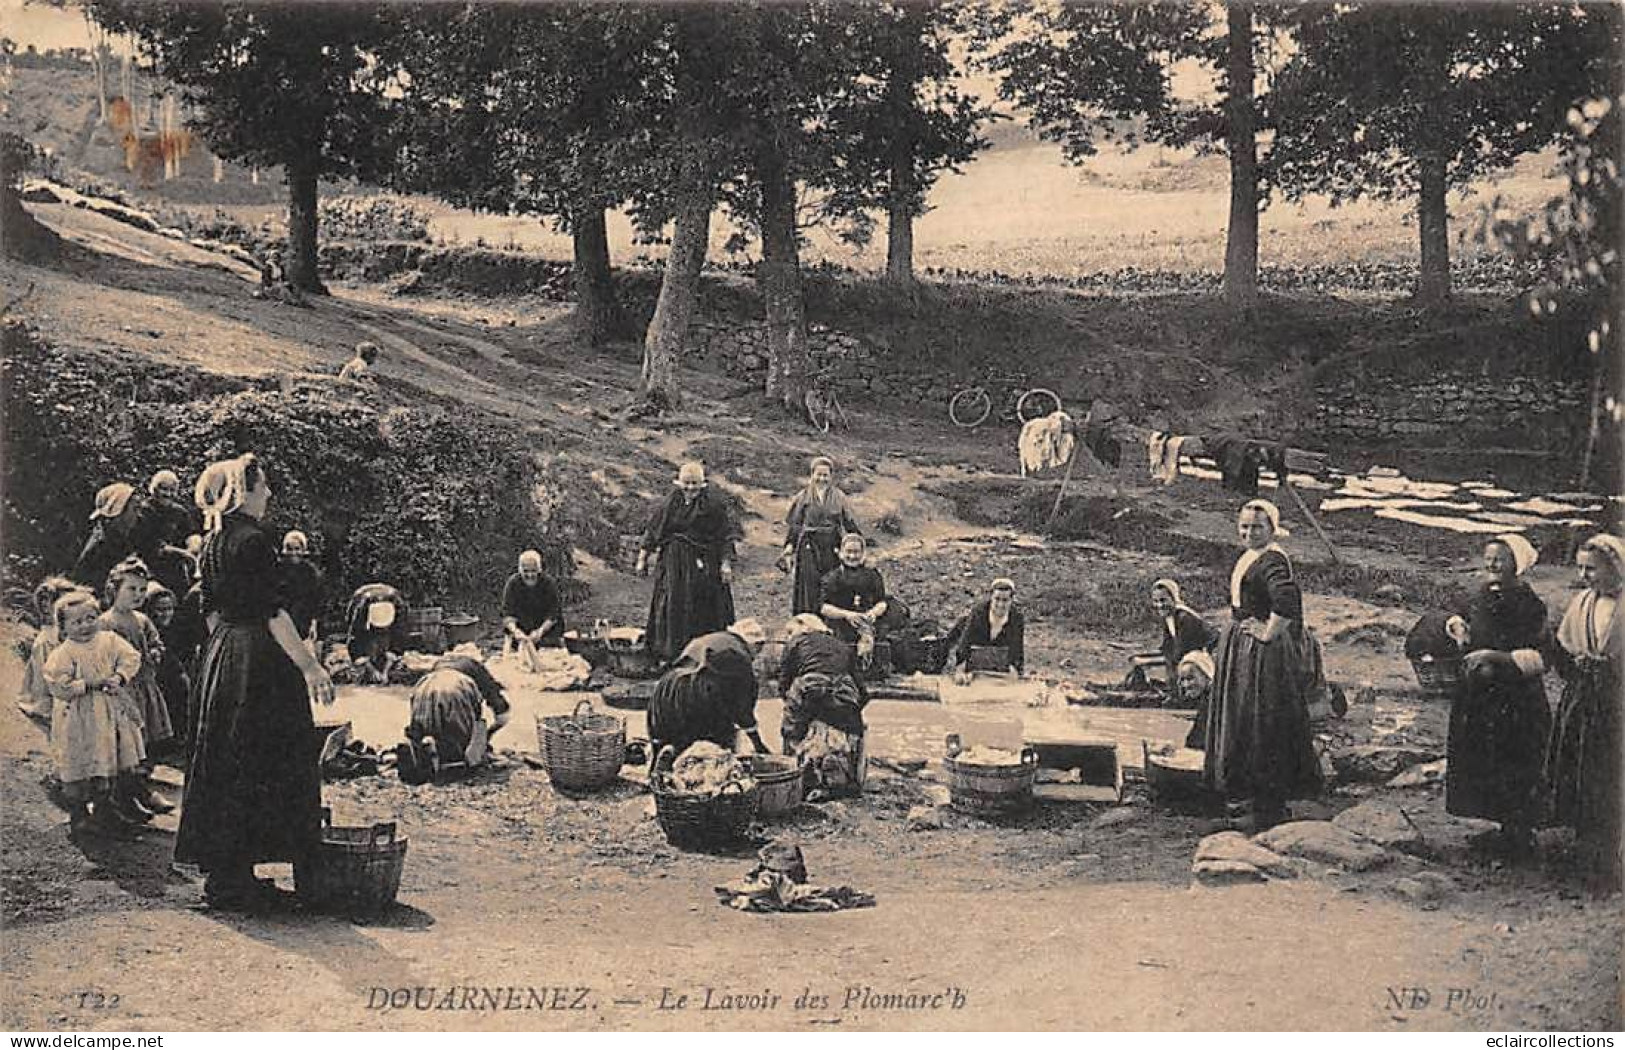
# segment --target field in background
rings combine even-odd
[[[1130,153],[1106,148],[1083,167],[1068,165],[1054,144],[1039,141],[1023,126],[1008,121],[997,126],[993,146],[957,175],[944,176],[931,195],[932,210],[916,223],[916,267],[1066,277],[1130,267],[1183,271],[1221,270],[1229,199],[1224,158],[1150,146]],[[219,207],[240,221],[281,223],[286,201],[275,172],[261,172],[261,185],[251,186],[246,170],[230,165],[223,185],[210,182],[211,164],[201,150],[187,161],[182,179],[143,190],[136,186],[109,131],[95,126],[89,73],[18,69],[9,91],[15,111],[34,115],[36,139],[50,144],[64,163],[112,180],[140,197],[201,210]],[[1414,263],[1418,253],[1414,216],[1409,203],[1362,202],[1335,208],[1318,198],[1299,206],[1277,202],[1262,214],[1259,262],[1264,266],[1339,263]],[[571,240],[536,218],[469,213],[426,198],[420,202],[432,214],[431,235],[447,242],[517,248],[568,260]],[[1488,200],[1500,193],[1518,210],[1532,210],[1562,189],[1550,153],[1525,158],[1511,173],[1463,198],[1452,197],[1453,250],[1463,259],[1482,251],[1469,236]],[[855,250],[824,229],[807,230],[806,262],[826,261],[874,272],[884,264],[884,226],[868,249]],[[616,214],[610,220],[611,250],[617,262],[665,255],[663,246],[636,244],[628,219]],[[713,222],[713,259],[721,261],[733,227],[720,219]],[[333,186],[324,193],[368,192],[365,188]],[[753,245],[741,259],[756,256]]]

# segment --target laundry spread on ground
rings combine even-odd
[[[809,884],[803,853],[798,846],[770,843],[759,852],[760,863],[742,878],[714,888],[720,903],[737,910],[759,913],[794,912],[829,912],[875,906],[875,898],[870,894],[845,886],[825,887]]]
[[[1506,532],[1522,532],[1522,527],[1478,521],[1468,518],[1450,518],[1419,513],[1399,508],[1386,507],[1375,511],[1376,517],[1403,522],[1424,527],[1466,534],[1494,534]]]

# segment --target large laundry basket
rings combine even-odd
[[[542,764],[555,786],[570,790],[586,790],[603,786],[616,778],[625,759],[626,743],[625,722],[619,717],[594,711],[589,700],[582,700],[569,716],[537,716],[538,742]]]

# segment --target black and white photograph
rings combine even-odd
[[[555,0],[0,0],[0,1027],[14,1033],[1179,1032],[1488,1033],[1611,1033],[1625,1029],[1621,981],[1625,388],[1621,388],[1625,6],[1613,0]]]

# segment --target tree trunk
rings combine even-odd
[[[678,204],[671,247],[654,313],[646,332],[641,389],[644,399],[660,407],[676,407],[680,402],[678,363],[697,300],[700,278],[708,248],[710,216],[713,200],[703,161],[695,157],[684,164],[683,189]]]
[[[1230,174],[1230,206],[1223,283],[1224,300],[1234,307],[1246,307],[1256,303],[1258,258],[1258,182],[1253,88],[1254,66],[1252,31],[1252,5],[1241,0],[1227,2],[1227,95],[1225,103]]]
[[[769,360],[764,388],[766,397],[793,411],[799,411],[809,386],[810,375],[809,344],[799,265],[795,186],[786,167],[778,160],[776,153],[765,153],[758,164],[761,200],[762,263],[758,271],[758,283],[763,297],[768,328]]]
[[[622,338],[626,332],[626,321],[615,296],[604,208],[600,205],[585,204],[576,208],[571,220],[573,247],[573,284],[577,299],[576,320],[580,336],[591,346],[598,346]]]
[[[913,242],[914,196],[912,159],[904,146],[900,144],[892,160],[888,206],[888,223],[886,277],[888,281],[899,284],[911,284],[915,280],[913,265]]]
[[[1447,171],[1445,158],[1436,151],[1420,157],[1419,176],[1418,220],[1420,244],[1420,264],[1415,298],[1422,303],[1437,303],[1449,300],[1451,289],[1448,231]]]
[[[318,294],[327,294],[319,278],[317,250],[318,225],[317,206],[317,177],[314,165],[295,160],[286,167],[289,191],[288,248],[285,270],[287,283],[298,290]]]

